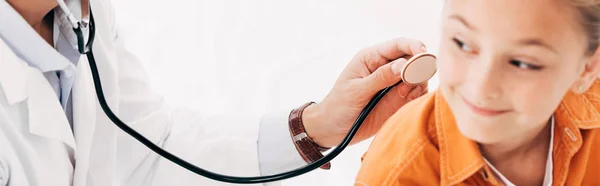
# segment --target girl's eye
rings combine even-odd
[[[541,70],[543,67],[544,66],[536,65],[519,60],[513,59],[514,60],[510,60],[510,64],[520,69],[527,70]],[[452,38],[453,41],[460,50],[469,53],[475,53],[475,51],[471,47],[461,40],[457,38]]]
[[[523,62],[519,60],[510,60],[510,64],[515,66],[516,67],[520,69],[529,70],[540,70],[544,67],[538,65],[534,65],[529,63]]]
[[[474,52],[472,48],[460,40],[456,38],[453,38],[453,40],[456,45],[459,49],[468,53],[472,53]]]

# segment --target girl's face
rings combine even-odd
[[[533,135],[544,127],[566,93],[580,86],[582,79],[596,78],[585,74],[592,61],[591,55],[585,55],[588,44],[588,38],[580,22],[577,10],[566,0],[447,0],[444,10],[441,47],[438,62],[440,81],[440,88],[456,119],[459,128],[465,136],[480,143],[486,144],[506,141],[525,135]]]

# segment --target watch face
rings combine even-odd
[[[436,58],[434,54],[428,53],[421,53],[410,58],[405,65],[402,71],[401,77],[405,83],[412,84],[419,84],[428,81],[435,74],[437,70],[436,63]]]

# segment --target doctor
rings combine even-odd
[[[56,0],[0,0],[0,186],[49,185],[53,186],[164,185],[188,185],[193,183],[179,182],[183,177],[196,178],[194,185],[226,185],[191,174],[161,158],[121,131],[111,123],[102,111],[96,98],[87,60],[76,51],[76,38],[62,10],[58,8]],[[243,176],[266,175],[297,168],[322,156],[321,150],[337,145],[346,133],[361,110],[376,92],[399,81],[399,71],[404,61],[387,63],[405,54],[409,55],[426,51],[420,41],[397,39],[360,51],[347,66],[326,98],[318,104],[308,104],[279,113],[256,116],[233,113],[221,116],[206,116],[199,113],[192,114],[169,108],[158,94],[152,93],[140,62],[121,45],[110,0],[91,0],[90,4],[85,0],[66,0],[68,7],[76,16],[86,20],[91,5],[95,18],[97,32],[93,49],[95,54],[108,104],[126,123],[162,147],[205,169],[226,174]],[[389,116],[407,102],[426,93],[427,85],[413,86],[403,84],[395,88],[376,108],[356,137],[354,143],[371,137]],[[294,140],[292,130],[305,130],[308,135],[304,138]]]

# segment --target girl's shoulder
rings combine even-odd
[[[436,133],[435,108],[436,100],[442,94],[438,91],[423,96],[405,105],[389,118],[375,137],[368,150],[363,157],[363,162],[357,180],[357,185],[390,185],[400,179],[398,176],[404,176],[409,179],[430,180],[433,186],[439,183],[439,156]],[[420,167],[420,171],[405,171],[412,167]],[[419,174],[407,174],[407,172],[413,172]]]

